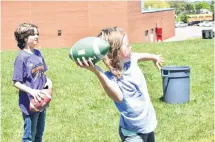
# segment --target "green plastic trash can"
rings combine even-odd
[[[188,102],[190,99],[190,67],[188,66],[165,66],[161,68],[162,81],[163,85],[163,101],[170,104],[179,104]]]

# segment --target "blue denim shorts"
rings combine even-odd
[[[145,134],[133,132],[134,131],[127,130],[123,128],[119,127],[119,134],[122,141],[123,142],[155,142],[155,139],[154,132],[149,133]]]

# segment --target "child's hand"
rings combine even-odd
[[[43,91],[42,93],[42,90],[40,90],[32,89],[30,93],[34,98],[35,99],[35,103],[39,102],[44,99],[45,95]]]
[[[102,71],[103,70],[99,67],[93,64],[90,58],[89,57],[88,62],[83,56],[82,61],[82,62],[79,60],[76,62],[79,67],[87,69],[95,73],[98,71]]]
[[[162,65],[164,62],[164,58],[163,58],[159,55],[155,55],[153,61],[156,67],[160,70],[163,65]]]

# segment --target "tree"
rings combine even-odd
[[[185,5],[187,4],[183,1],[168,1],[169,4],[171,8],[175,8],[175,14],[178,15],[185,10]]]
[[[200,10],[203,9],[207,9],[211,11],[212,11],[212,8],[214,12],[214,10],[214,0],[212,0],[212,2],[210,5],[209,3],[204,1],[200,2],[188,3],[190,2],[180,1],[170,1],[168,2],[171,8],[175,8],[175,14],[177,15],[184,14],[188,13],[186,14],[191,14],[200,13]]]
[[[211,7],[211,11],[213,14],[213,22],[214,20],[214,0],[212,0],[210,7]]]
[[[202,5],[201,5],[199,3],[195,4],[196,15],[197,14],[199,14],[201,9],[202,9]]]
[[[182,14],[184,15],[181,15],[180,20],[184,22],[185,23],[189,22],[188,21],[188,16],[186,14]]]
[[[168,2],[164,1],[159,0],[161,1],[144,1],[144,8],[150,8],[148,7],[155,8],[170,8],[170,4],[169,6]]]
[[[193,13],[194,11],[194,5],[193,4],[189,4],[189,3],[185,5],[185,9],[188,13],[189,14]]]
[[[203,2],[198,2],[196,5],[198,4],[201,8],[202,9],[206,9],[211,10],[210,4],[207,2],[201,1]]]

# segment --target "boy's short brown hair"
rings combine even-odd
[[[28,37],[28,36],[33,35],[34,35],[34,28],[39,28],[35,25],[30,23],[23,23],[21,24],[17,27],[17,28],[14,33],[15,38],[17,42],[17,46],[21,49],[23,49],[25,47],[26,41]]]

